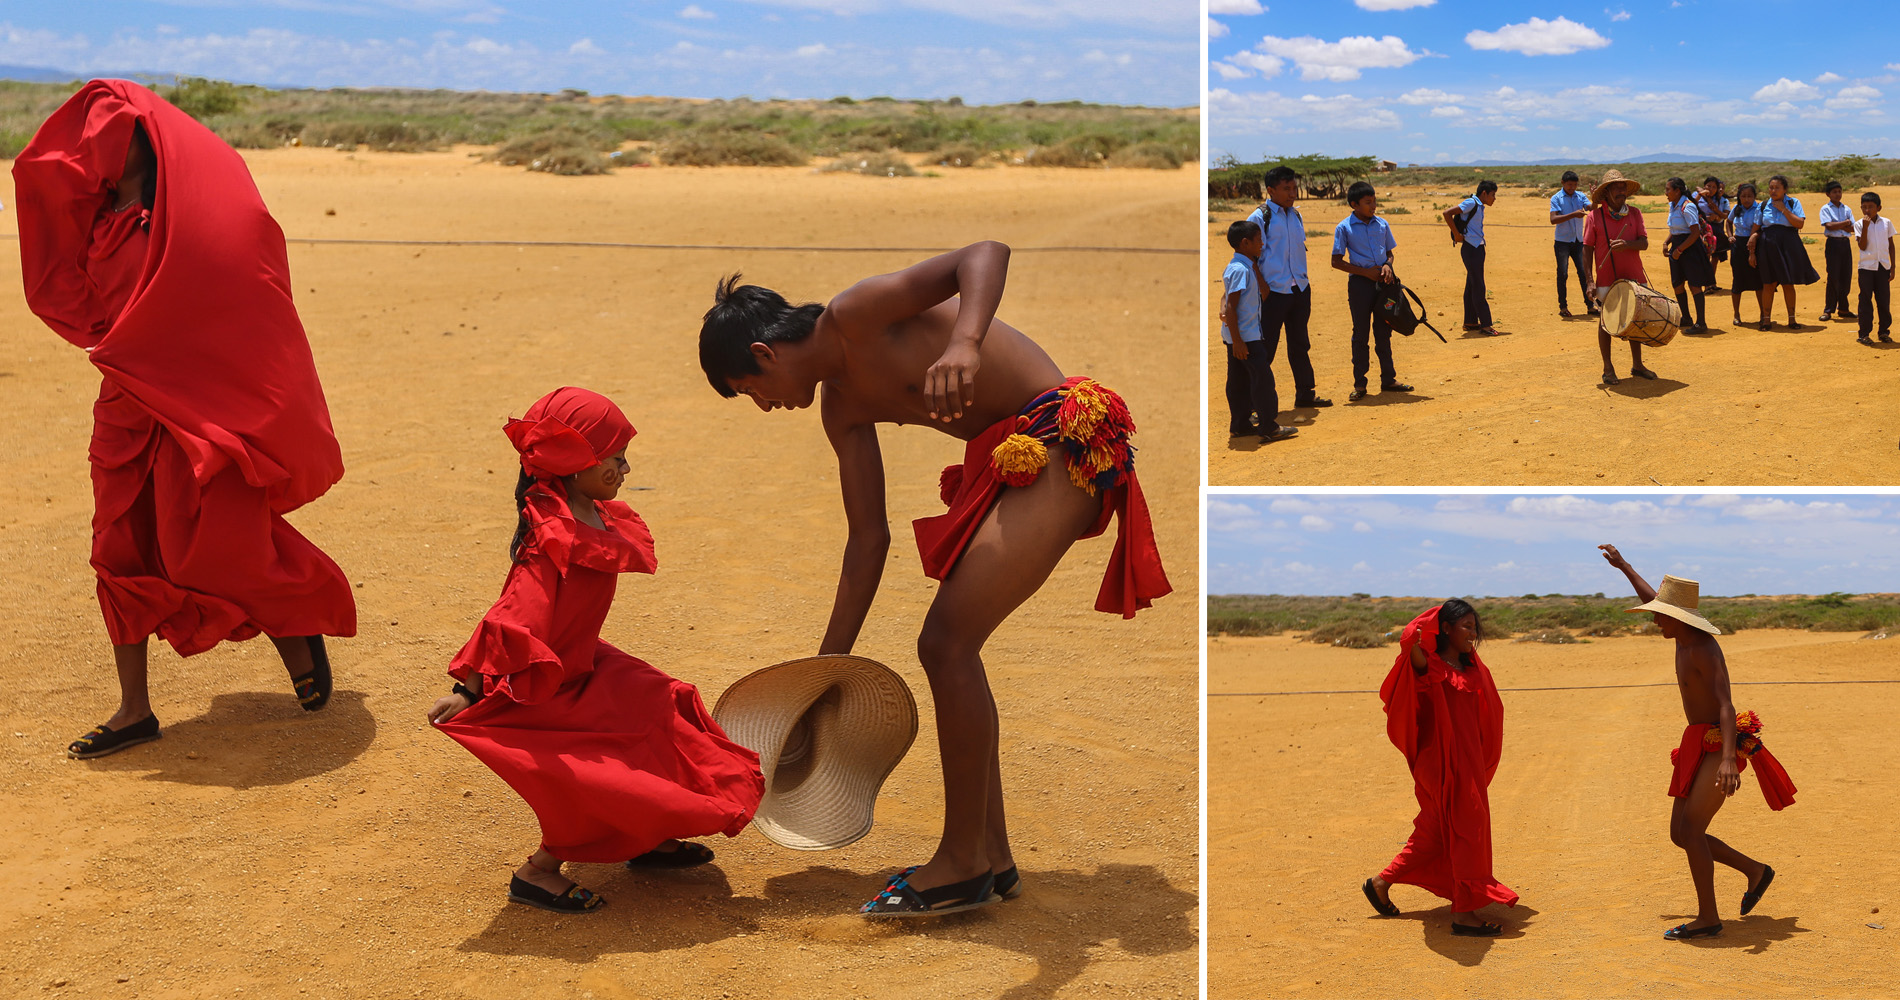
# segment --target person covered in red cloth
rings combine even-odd
[[[939,485],[949,512],[913,523],[926,574],[942,582],[918,636],[918,652],[935,704],[946,813],[938,849],[928,862],[905,871],[861,911],[876,917],[943,914],[1015,897],[1022,888],[1007,834],[999,757],[997,709],[980,654],[989,635],[1042,584],[1075,541],[1102,533],[1112,518],[1119,518],[1117,538],[1095,608],[1128,617],[1170,591],[1133,464],[1133,421],[1119,396],[1089,378],[1068,378],[1038,345],[996,316],[1008,275],[1009,247],[982,242],[859,282],[823,304],[792,305],[773,290],[741,284],[736,273],[721,283],[700,335],[700,363],[712,387],[725,398],[746,394],[763,410],[808,408],[823,385],[821,419],[838,461],[848,535],[834,606],[818,652],[850,653],[877,591],[890,543],[878,424],[925,424],[966,442],[964,462],[946,469]]]
[[[600,639],[620,573],[654,573],[657,567],[652,534],[638,515],[615,498],[629,469],[624,453],[635,430],[615,403],[586,389],[565,387],[548,394],[504,428],[523,466],[516,490],[518,518],[504,590],[448,669],[458,683],[427,712],[431,722],[493,770],[529,804],[540,822],[543,842],[511,878],[509,900],[558,912],[589,912],[605,901],[560,874],[563,862],[625,863],[632,868],[685,868],[712,861],[711,849],[675,838],[721,833],[734,837],[750,822],[765,791],[757,754],[730,740],[704,707],[697,690]]]
[[[1494,680],[1476,650],[1483,637],[1480,617],[1470,603],[1455,598],[1416,617],[1402,632],[1400,653],[1379,692],[1387,714],[1387,735],[1407,759],[1420,809],[1411,836],[1389,866],[1363,884],[1363,893],[1382,916],[1398,916],[1401,910],[1389,900],[1392,884],[1414,885],[1452,902],[1452,934],[1486,937],[1501,934],[1501,925],[1483,920],[1477,911],[1493,902],[1514,906],[1520,896],[1493,877],[1491,824],[1487,790],[1500,763],[1503,709]]]
[[[122,694],[117,712],[67,748],[74,758],[100,757],[161,736],[148,691],[148,639],[156,634],[187,658],[223,642],[270,635],[306,711],[324,708],[333,690],[324,637],[355,635],[355,604],[350,584],[336,564],[283,517],[320,496],[343,475],[342,461],[309,345],[292,301],[285,244],[239,154],[209,130],[144,87],[117,79],[90,82],[47,119],[14,163],[23,276],[28,305],[60,336],[86,351],[103,376],[89,452],[94,500],[91,563]]]
[[[1733,707],[1725,658],[1715,637],[1721,630],[1698,613],[1699,583],[1665,574],[1660,591],[1650,586],[1611,544],[1598,545],[1606,561],[1626,575],[1643,604],[1627,610],[1633,613],[1649,612],[1664,636],[1675,641],[1675,670],[1687,724],[1679,747],[1671,752],[1672,776],[1668,791],[1674,799],[1670,823],[1671,842],[1685,851],[1698,900],[1697,918],[1664,932],[1666,940],[1684,940],[1717,935],[1724,930],[1715,897],[1713,862],[1720,862],[1743,873],[1748,882],[1738,912],[1750,914],[1774,879],[1774,869],[1741,853],[1706,831],[1719,808],[1740,788],[1740,774],[1752,760],[1764,798],[1776,812],[1793,803],[1796,789],[1787,773],[1759,740],[1760,720],[1753,712],[1737,713]]]

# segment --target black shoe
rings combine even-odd
[[[1362,885],[1362,890],[1373,907],[1381,916],[1390,917],[1399,916],[1401,912],[1397,906],[1388,901],[1381,901],[1373,884],[1373,879],[1369,878]]]
[[[1883,332],[1878,335],[1878,340],[1882,343],[1894,343],[1893,339],[1890,334],[1886,332]]]
[[[1724,926],[1719,922],[1705,927],[1692,929],[1686,923],[1666,931],[1663,936],[1668,940],[1685,940],[1702,937],[1714,936],[1720,934]]]
[[[1298,434],[1298,428],[1289,426],[1279,426],[1270,431],[1261,434],[1260,439],[1263,444],[1290,439]]]
[[[320,710],[326,706],[333,692],[333,681],[323,637],[319,635],[305,636],[314,666],[310,673],[293,679],[293,687],[299,702],[304,710],[312,712]]]
[[[1411,385],[1395,381],[1382,384],[1380,392],[1410,392],[1415,388]]]
[[[1842,320],[1854,320],[1858,318],[1856,314],[1843,310],[1837,311],[1836,316]]]
[[[148,715],[145,719],[116,730],[111,729],[103,724],[96,726],[85,735],[68,745],[68,756],[75,759],[89,759],[106,756],[129,747],[161,738],[162,734],[155,715]]]
[[[1871,346],[1875,344],[1875,342],[1872,338],[1865,334],[1862,334],[1857,337],[1857,343],[1864,345]]]
[[[676,849],[669,851],[652,850],[624,862],[630,869],[683,869],[707,864],[714,860],[714,851],[702,844],[682,841]]]
[[[909,885],[907,876],[894,882],[875,898],[862,906],[859,911],[866,916],[880,918],[903,917],[928,917],[963,911],[992,904],[1002,899],[993,890],[996,873],[985,872],[970,879],[920,891]]]
[[[1454,922],[1451,926],[1452,935],[1457,936],[1492,937],[1501,934],[1503,928],[1498,924],[1486,923],[1474,926],[1461,924]]]
[[[1823,312],[1819,317],[1819,321],[1824,323],[1829,322],[1832,318],[1831,312]]]
[[[1740,915],[1747,915],[1756,906],[1771,884],[1776,874],[1772,866],[1764,864],[1764,870],[1754,889],[1745,892],[1740,908]]]
[[[1364,398],[1367,394],[1367,389],[1363,386],[1357,386],[1349,393],[1348,398],[1349,402],[1357,401]]]
[[[559,913],[582,913],[595,911],[607,901],[591,891],[574,884],[563,893],[558,895],[524,880],[517,876],[512,876],[507,898],[509,901]]]
[[[1332,406],[1334,402],[1330,399],[1322,398],[1315,395],[1296,400],[1296,408],[1305,407],[1319,408]]]
[[[1021,895],[1021,880],[1017,866],[1013,865],[1002,872],[996,873],[992,889],[1003,899],[1014,899]]]

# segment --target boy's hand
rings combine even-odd
[[[945,422],[962,417],[965,407],[974,404],[975,377],[980,366],[980,351],[968,344],[954,341],[939,359],[927,371],[924,391],[929,414],[934,419],[940,418]]]
[[[1739,768],[1734,758],[1726,756],[1719,761],[1717,776],[1717,785],[1725,796],[1732,796],[1738,791],[1740,784],[1740,773]]]
[[[440,723],[448,721],[470,706],[471,702],[464,696],[458,693],[452,693],[437,700],[428,711],[428,720],[432,723]]]
[[[1246,342],[1241,340],[1235,340],[1232,345],[1232,351],[1233,357],[1237,360],[1245,361],[1248,357],[1248,350],[1246,346]]]
[[[1628,565],[1615,546],[1607,543],[1598,546],[1607,562],[1614,567],[1621,569]]]

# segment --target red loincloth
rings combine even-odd
[[[624,503],[600,504],[605,531],[579,523],[544,482],[528,493],[531,533],[498,598],[448,671],[464,682],[473,672],[484,675],[486,696],[438,727],[476,756],[522,796],[540,820],[544,848],[565,862],[619,862],[642,854],[670,838],[739,833],[750,821],[764,792],[757,754],[729,740],[705,708],[696,690],[598,638],[621,572],[653,573],[657,565],[650,531]]]
[[[240,157],[217,136],[143,87],[122,81],[93,81],[46,120],[15,163],[23,276],[28,304],[56,333],[85,350],[103,375],[90,451],[95,502],[93,563],[108,633],[116,645],[158,634],[185,655],[262,632],[275,636],[355,634],[354,596],[340,569],[280,516],[318,497],[343,474],[341,459],[307,340],[292,303],[284,242]],[[157,160],[156,200],[151,210],[110,211],[135,121],[143,123]]]
[[[913,527],[926,576],[940,581],[946,578],[996,502],[1007,478],[1018,478],[1022,473],[1007,473],[997,467],[995,453],[1013,435],[1026,435],[1046,445],[1060,440],[1066,447],[1072,482],[1088,481],[1090,491],[1107,491],[1097,520],[1080,538],[1092,538],[1105,532],[1111,517],[1117,520],[1117,536],[1094,607],[1129,618],[1171,591],[1154,539],[1151,517],[1132,465],[1132,449],[1126,442],[1134,428],[1119,398],[1084,377],[1074,377],[1032,401],[1022,414],[1002,419],[967,443],[964,464],[945,468],[941,483],[944,502],[950,508],[945,514],[914,520]],[[1112,402],[1091,433],[1073,437],[1065,432],[1063,421],[1075,424],[1065,404],[1067,397],[1080,389]],[[1087,454],[1092,444],[1095,452],[1092,465]]]
[[[1487,790],[1501,758],[1502,704],[1491,675],[1474,650],[1464,671],[1456,670],[1436,653],[1439,608],[1434,608],[1415,618],[1403,631],[1399,655],[1379,692],[1388,716],[1388,736],[1407,758],[1420,808],[1411,837],[1381,876],[1387,882],[1415,885],[1451,901],[1454,911],[1467,912],[1496,901],[1515,906],[1518,894],[1492,877],[1491,827]],[[1426,652],[1427,668],[1423,675],[1415,674],[1410,656],[1414,646]]]
[[[1671,751],[1673,771],[1669,789],[1669,796],[1680,798],[1686,797],[1705,753],[1721,753],[1719,742],[1712,750],[1706,740],[1706,733],[1712,729],[1719,732],[1720,727],[1708,724],[1692,724],[1685,728],[1680,746]],[[1794,796],[1797,790],[1787,773],[1765,746],[1759,746],[1751,757],[1736,753],[1737,770],[1746,771],[1752,761],[1764,799],[1772,810],[1779,811],[1794,803]]]

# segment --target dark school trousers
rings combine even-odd
[[[1859,281],[1859,306],[1858,331],[1860,336],[1868,336],[1874,329],[1874,309],[1877,305],[1879,313],[1879,333],[1888,336],[1892,326],[1892,316],[1890,308],[1890,289],[1893,273],[1891,268],[1858,269]]]
[[[1823,311],[1844,314],[1850,312],[1849,299],[1852,292],[1852,279],[1856,265],[1857,249],[1854,238],[1828,236],[1823,238],[1826,273],[1826,300]]]
[[[1225,390],[1230,413],[1230,436],[1257,433],[1264,435],[1277,431],[1278,398],[1272,369],[1273,351],[1269,343],[1263,340],[1247,342],[1248,356],[1244,361],[1234,358],[1232,346],[1227,345],[1227,372]],[[1253,423],[1252,414],[1258,414],[1259,420],[1257,428]]]
[[[1309,356],[1310,348],[1309,325],[1312,308],[1310,286],[1288,293],[1268,291],[1262,306],[1261,320],[1263,339],[1269,357],[1277,353],[1284,330],[1287,359],[1293,375],[1296,391],[1296,405],[1301,405],[1315,396],[1316,380]]]
[[[1487,300],[1484,274],[1485,246],[1473,246],[1466,242],[1460,242],[1460,253],[1467,274],[1463,297],[1464,316],[1463,326],[1492,327],[1492,319]]]
[[[1351,344],[1354,384],[1358,389],[1367,387],[1371,353],[1375,349],[1380,365],[1382,387],[1396,382],[1397,378],[1391,351],[1391,328],[1385,324],[1374,322],[1374,301],[1378,283],[1366,277],[1354,274],[1348,277],[1347,296],[1353,331]]]
[[[1553,241],[1556,263],[1557,294],[1560,310],[1567,310],[1567,281],[1571,265],[1574,261],[1579,285],[1582,290],[1586,308],[1593,306],[1589,277],[1586,268],[1586,246],[1580,241]]]

